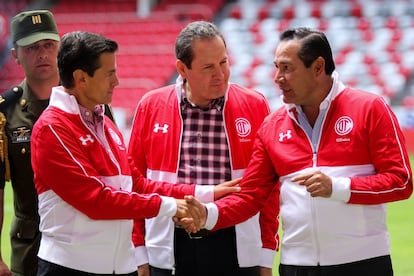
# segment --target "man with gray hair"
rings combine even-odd
[[[252,145],[256,132],[269,110],[264,96],[255,91],[230,82],[229,60],[224,38],[216,26],[209,22],[198,21],[188,24],[178,35],[175,46],[176,58],[176,67],[179,74],[175,84],[167,86],[148,92],[139,103],[134,120],[129,146],[129,153],[143,174],[150,179],[175,183],[192,183],[215,184],[241,177],[250,159]],[[133,237],[140,266],[139,271],[140,275],[163,276],[169,275],[188,276],[242,276],[271,275],[277,244],[276,236],[278,224],[276,213],[278,206],[273,204],[271,208],[266,206],[251,218],[237,225],[213,232],[204,230],[194,234],[189,234],[170,220],[161,218],[150,219],[136,223]],[[207,203],[213,199],[201,195],[200,200]],[[270,202],[278,201],[272,192]]]

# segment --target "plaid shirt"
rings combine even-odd
[[[183,92],[181,103],[181,110],[183,121],[183,133],[181,146],[180,161],[178,173],[178,181],[181,183],[209,185],[215,185],[231,179],[231,173],[229,153],[229,149],[225,133],[223,118],[224,97],[212,101],[207,109],[202,109],[190,103]]]

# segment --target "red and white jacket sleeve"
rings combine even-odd
[[[370,154],[376,172],[373,176],[352,177],[350,187],[351,193],[348,203],[357,204],[380,204],[399,200],[406,199],[411,195],[413,189],[412,174],[409,158],[406,148],[406,143],[397,119],[390,107],[383,99],[379,98],[369,107],[369,111],[365,119],[368,130],[367,136]]]
[[[206,224],[206,228],[215,230],[227,227],[242,222],[255,214],[260,210],[264,208],[265,204],[270,204],[277,207],[273,212],[279,213],[279,184],[277,175],[272,162],[269,157],[260,137],[260,129],[256,138],[250,163],[244,174],[242,181],[240,183],[241,191],[236,194],[231,194],[213,203],[207,203],[208,215]],[[262,223],[262,237],[264,225]],[[220,209],[220,215],[217,214]]]
[[[35,174],[35,183],[38,194],[41,194],[47,191],[51,190],[69,204],[92,219],[131,219],[148,218],[161,215],[160,211],[163,200],[158,194],[142,194],[134,192],[129,192],[116,189],[106,184],[96,169],[97,164],[91,161],[91,154],[85,152],[85,148],[80,146],[78,139],[74,139],[72,131],[68,127],[61,125],[44,125],[34,130],[32,138],[32,163]],[[169,207],[169,211],[173,216],[176,212]],[[100,164],[100,166],[115,166],[109,163],[107,164]]]

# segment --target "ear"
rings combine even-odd
[[[176,62],[176,67],[177,71],[181,76],[182,78],[186,79],[186,71],[185,73],[186,66],[182,61],[177,59]]]
[[[84,84],[86,79],[86,72],[80,69],[78,69],[73,72],[73,74],[74,82],[76,86],[79,86]]]
[[[322,57],[318,57],[313,63],[313,65],[314,71],[316,76],[318,76],[324,73],[325,71],[325,61]]]
[[[14,60],[15,60],[16,64],[19,64],[20,66],[20,62],[18,58],[17,51],[14,47],[9,51],[11,51],[11,55]]]

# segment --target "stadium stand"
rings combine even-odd
[[[175,68],[174,45],[176,36],[183,26],[191,20],[212,20],[213,14],[222,8],[223,0],[213,0],[207,1],[203,0],[193,1],[178,0],[172,1],[161,1],[147,18],[141,18],[137,16],[137,0],[60,0],[50,9],[54,13],[61,36],[68,31],[81,30],[95,32],[105,35],[117,41],[120,46],[118,57],[118,74],[120,81],[116,95],[113,100],[113,106],[127,109],[130,113],[145,91],[164,85],[169,82],[176,72]],[[0,91],[4,90],[21,81],[23,74],[16,64],[9,58],[3,65],[0,74]]]
[[[406,110],[414,108],[414,83],[413,79],[414,59],[414,1],[409,0],[254,0],[225,1],[221,0],[163,0],[158,2],[147,18],[142,18],[137,15],[137,0],[59,0],[51,8],[55,16],[61,34],[75,30],[83,30],[101,33],[118,41],[120,45],[118,59],[118,68],[120,83],[113,100],[113,106],[127,110],[125,114],[131,114],[138,100],[150,89],[172,82],[176,76],[174,50],[175,38],[181,28],[191,20],[214,20],[223,32],[226,38],[232,70],[231,80],[258,90],[266,95],[272,110],[281,105],[277,88],[273,81],[274,70],[273,61],[273,54],[278,41],[278,33],[287,27],[306,26],[318,28],[325,31],[332,44],[338,71],[345,83],[383,95],[400,114],[402,124],[414,129],[413,115],[408,116]],[[0,92],[21,81],[23,74],[13,61],[9,59],[2,66],[0,73]],[[0,15],[6,10],[8,16],[26,8],[30,0],[0,2]],[[13,5],[13,13],[9,10]]]
[[[300,1],[246,1],[240,0],[232,5],[228,16],[221,21],[220,26],[227,37],[234,67],[233,76],[237,81],[249,86],[253,86],[264,93],[270,98],[275,94],[275,88],[269,75],[273,75],[273,52],[277,43],[277,33],[284,28],[298,26],[307,26],[321,29],[326,32],[332,44],[338,70],[345,82],[382,95],[389,100],[391,104],[398,104],[407,97],[406,93],[413,89],[410,86],[414,64],[414,47],[412,42],[414,37],[413,5],[412,1],[379,1],[375,0],[361,1]],[[273,103],[275,108],[280,102],[274,99]]]
[[[226,37],[232,63],[232,79],[237,82],[256,89],[265,94],[273,110],[281,105],[278,89],[273,82],[274,68],[273,63],[274,51],[278,41],[278,32],[288,27],[305,26],[321,29],[326,33],[332,45],[338,72],[346,84],[364,89],[381,95],[389,101],[395,111],[404,130],[410,151],[414,151],[414,86],[414,1],[406,0],[389,1],[385,0],[298,0],[294,1],[284,0],[262,0],[256,1],[240,0],[230,4],[227,8],[228,12],[219,25]]]
[[[9,23],[12,16],[21,11],[26,9],[29,5],[30,0],[16,0],[14,1],[0,1],[0,63],[1,67],[0,72],[0,92],[3,91],[13,85],[12,81],[9,81],[10,76],[12,76],[17,73],[13,68],[8,68],[13,66],[4,66],[3,64],[5,60],[9,57],[8,41],[10,34],[10,30]],[[18,75],[21,75],[21,73],[17,72]]]

